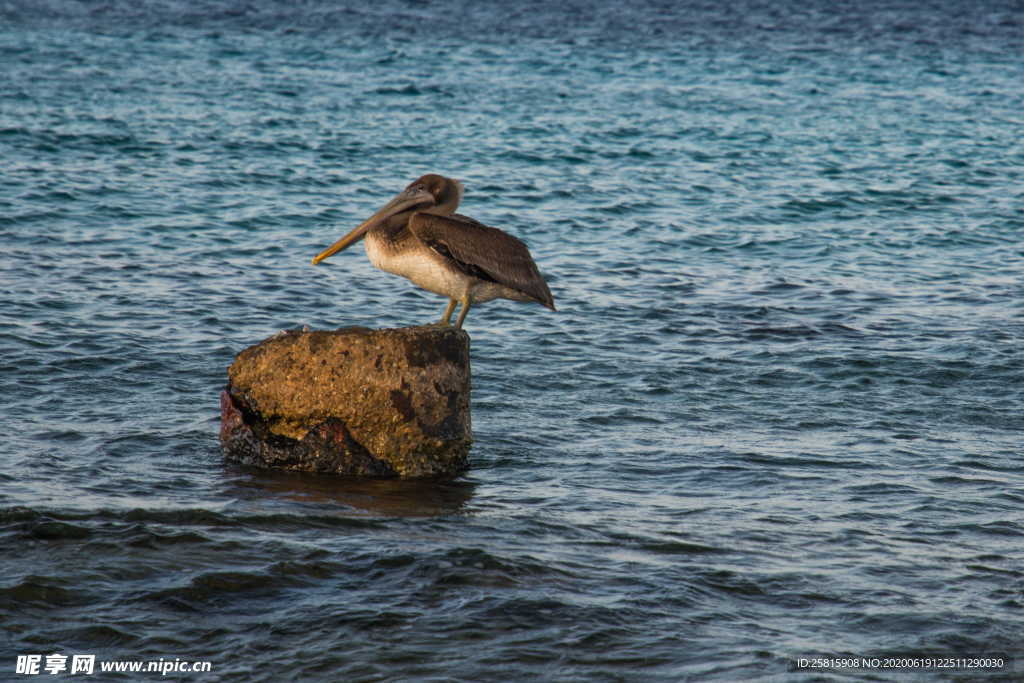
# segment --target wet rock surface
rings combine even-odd
[[[469,336],[462,330],[446,327],[425,326],[393,329],[344,328],[331,331],[285,331],[239,353],[228,371],[229,381],[221,396],[222,421],[220,437],[225,457],[244,464],[300,471],[376,476],[422,477],[452,475],[467,468],[471,436]]]

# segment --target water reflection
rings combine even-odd
[[[265,470],[225,463],[225,474],[230,478],[224,493],[242,501],[286,501],[331,506],[342,506],[370,514],[393,517],[425,517],[447,515],[461,512],[473,495],[477,484],[460,478],[450,479],[387,479]]]

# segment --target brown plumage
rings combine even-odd
[[[552,295],[524,243],[513,236],[455,212],[461,200],[463,189],[458,181],[429,173],[416,180],[377,213],[313,259],[315,264],[365,237],[367,255],[375,266],[385,271],[404,276],[420,287],[448,297],[450,301],[439,324],[449,324],[452,312],[459,301],[463,306],[455,325],[460,328],[471,305],[499,298],[537,302],[555,311]]]

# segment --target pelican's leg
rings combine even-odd
[[[451,297],[441,319],[437,324],[440,326],[446,326],[450,325],[450,318],[457,304],[457,300]]]
[[[455,327],[457,328],[461,328],[464,320],[471,306],[471,301],[468,295],[463,298],[461,302],[462,306],[461,310],[456,322]]]

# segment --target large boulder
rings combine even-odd
[[[471,441],[469,336],[462,330],[450,327],[426,326],[379,330],[353,327],[329,331],[285,331],[239,353],[228,370],[229,382],[221,396],[222,420],[220,436],[225,457],[245,464],[300,471],[379,476],[423,477],[454,474],[467,468]]]

